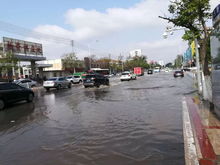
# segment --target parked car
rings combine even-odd
[[[85,88],[90,87],[95,87],[93,86],[99,87],[101,85],[109,85],[109,81],[108,77],[104,76],[100,74],[87,74],[85,78],[84,80],[83,78],[83,84]]]
[[[82,79],[81,76],[77,75],[70,75],[72,76],[67,76],[66,79],[73,84],[78,83],[82,83]]]
[[[148,69],[147,73],[149,74],[153,74],[153,70],[152,69]]]
[[[28,102],[32,102],[34,97],[34,92],[30,89],[26,88],[14,83],[0,82],[0,110],[4,109],[6,105],[16,102],[20,101],[25,100]]]
[[[70,82],[64,77],[55,77],[51,78],[47,79],[49,80],[44,81],[43,86],[48,92],[50,89],[51,88],[56,88],[58,90],[61,88],[71,88],[71,82]]]
[[[174,76],[175,78],[178,77],[184,77],[184,72],[181,70],[176,71],[174,72]]]
[[[37,86],[37,82],[29,79],[17,79],[19,80],[14,80],[14,84],[15,83],[21,86],[28,88],[32,88]]]
[[[126,81],[132,80],[136,80],[136,74],[131,73],[133,72],[126,71],[124,72],[122,72],[120,79],[121,81],[125,81],[128,80]]]

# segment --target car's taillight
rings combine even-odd
[[[132,76],[130,74],[127,76]]]
[[[91,78],[91,80],[95,80],[95,78]]]

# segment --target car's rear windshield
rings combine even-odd
[[[122,73],[122,75],[129,75],[129,73]]]
[[[94,78],[96,76],[94,75],[86,75],[86,78]]]
[[[74,78],[80,78],[80,76],[74,76]]]
[[[73,77],[71,76],[66,77],[69,79]]]
[[[175,71],[175,73],[182,73],[182,71]]]
[[[49,78],[48,81],[53,81],[57,80],[57,78]]]

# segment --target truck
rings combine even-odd
[[[134,70],[134,74],[136,74],[138,76],[143,76],[144,74],[144,68],[140,67],[135,67]]]

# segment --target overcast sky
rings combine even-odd
[[[167,9],[169,4],[169,0],[118,0],[113,2],[112,0],[82,0],[78,1],[74,0],[40,0],[36,1],[24,0],[1,1],[0,12],[0,21],[4,21],[41,33],[64,38],[66,39],[75,41],[75,46],[74,48],[80,59],[88,55],[89,46],[91,49],[91,53],[96,55],[98,57],[107,57],[110,53],[112,58],[117,58],[120,53],[125,57],[127,56],[129,51],[135,49],[142,49],[143,54],[147,56],[149,60],[163,60],[166,62],[172,62],[177,54],[182,54],[185,50],[188,43],[181,41],[182,31],[175,32],[174,35],[170,36],[165,40],[161,37],[167,25],[167,22],[158,18],[159,15],[168,14]],[[60,44],[60,42],[48,41],[46,36],[39,41],[32,37],[23,35],[17,35],[1,31],[0,36],[13,37],[20,39],[26,39],[43,43],[44,55],[49,59],[59,58],[64,54],[72,51],[71,45],[67,43]],[[219,0],[211,0],[212,11],[219,2]]]

